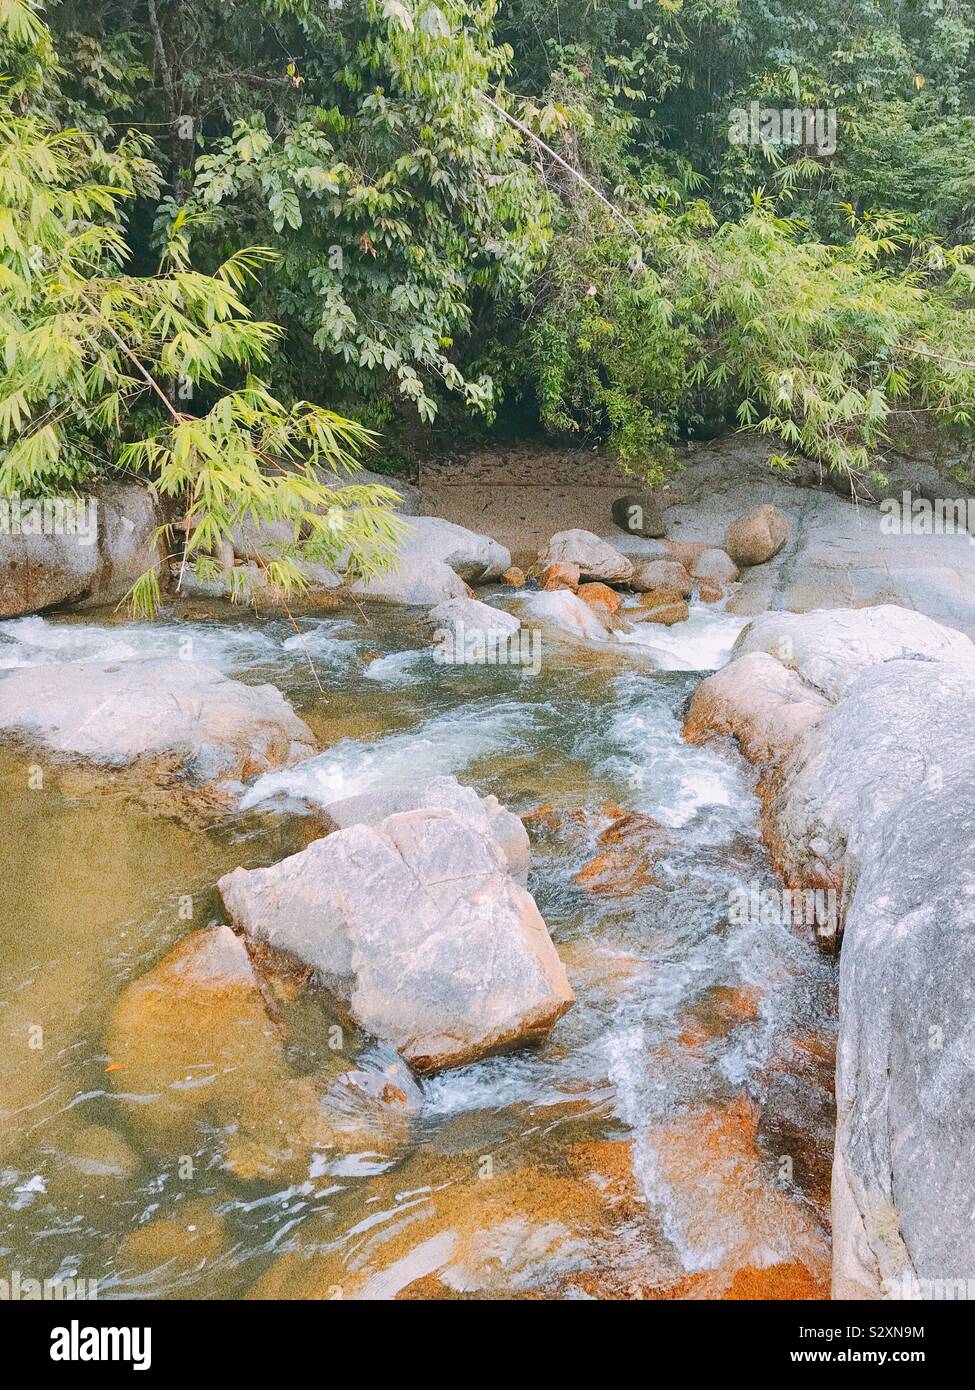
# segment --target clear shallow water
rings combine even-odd
[[[0,747],[5,829],[0,855],[7,909],[0,927],[0,1022],[12,1059],[0,1085],[0,1259],[24,1275],[98,1277],[103,1291],[151,1296],[550,1297],[632,1296],[677,1287],[680,1296],[708,1296],[708,1273],[723,1267],[815,1266],[823,1254],[831,1117],[822,1093],[832,1031],[833,970],[791,926],[732,921],[728,906],[736,889],[774,886],[759,839],[751,773],[731,747],[688,748],[680,739],[681,712],[699,674],[726,657],[741,622],[703,609],[646,647],[621,642],[586,644],[545,619],[541,671],[435,665],[420,625],[371,607],[360,617],[301,619],[301,638],[287,622],[226,621],[197,606],[189,619],[149,625],[27,619],[0,624],[0,668],[56,660],[190,655],[248,681],[274,680],[314,728],[324,751],[296,768],[258,780],[238,815],[203,829],[70,766],[52,770],[42,791],[29,790],[24,754]],[[283,1176],[258,1177],[225,1166],[246,1117],[197,1111],[178,1142],[151,1132],[111,1068],[112,1017],[121,993],[190,932],[224,918],[215,880],[232,867],[277,861],[317,833],[308,808],[394,780],[450,772],[527,816],[533,843],[532,888],[579,998],[542,1047],[488,1060],[408,1086],[416,1105],[408,1132],[335,1150],[314,1147]],[[284,1006],[287,1069],[327,1099],[344,1068],[385,1075],[390,1061],[349,1037],[339,1058],[330,1047],[328,1001],[304,996]],[[575,877],[608,849],[599,839],[619,809],[651,816],[663,829],[647,844],[612,846],[606,875]]]

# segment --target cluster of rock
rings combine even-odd
[[[966,637],[910,610],[886,605],[864,609],[762,614],[742,633],[728,666],[701,683],[690,704],[684,732],[693,741],[731,734],[759,770],[765,836],[777,867],[790,889],[816,891],[817,933],[831,948],[842,931],[837,1089],[838,1118],[833,1172],[834,1297],[936,1297],[923,1281],[967,1278],[975,1264],[975,1228],[969,1218],[975,1106],[972,1029],[975,970],[975,873],[971,853],[975,823],[975,645]]]
[[[658,540],[659,527],[646,523],[651,502],[624,497],[613,510],[617,523],[644,536],[654,533],[637,555],[626,555],[593,533],[575,528],[554,535],[539,553],[536,569],[543,592],[569,591],[596,613],[607,629],[626,630],[629,622],[671,625],[687,620],[690,600],[695,593],[704,603],[724,600],[739,577],[740,567],[763,564],[781,550],[789,538],[789,522],[773,506],[762,506],[737,519],[726,531],[724,548],[697,541]],[[636,607],[628,607],[623,618],[620,589],[639,595]]]
[[[325,1150],[385,1152],[405,1142],[420,1097],[412,1073],[455,1066],[541,1039],[575,1000],[564,969],[526,883],[531,851],[520,818],[448,776],[345,799],[327,807],[328,832],[301,852],[265,869],[235,869],[218,884],[236,931],[225,925],[194,932],[123,993],[111,1018],[106,1041],[113,1081],[153,1144],[187,1147],[201,1122],[226,1128],[225,1165],[243,1179],[304,1175],[312,1153]],[[316,986],[329,1013],[376,1039],[382,1065],[353,1062],[343,1048],[323,1074],[296,1076],[288,1063],[286,1034],[277,1003]]]

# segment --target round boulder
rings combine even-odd
[[[752,566],[765,563],[774,557],[788,541],[790,533],[789,521],[784,514],[771,504],[764,504],[734,521],[727,529],[725,537],[725,549],[735,564],[741,566]]]
[[[662,537],[666,531],[660,507],[657,501],[648,494],[633,494],[620,497],[613,502],[611,512],[613,522],[622,530],[629,534],[654,539]]]

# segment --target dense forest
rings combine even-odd
[[[317,463],[346,464],[369,445],[383,469],[400,469],[412,454],[505,429],[598,443],[651,482],[665,474],[676,441],[738,426],[769,433],[784,464],[799,451],[835,469],[867,470],[897,417],[916,412],[956,430],[971,426],[975,393],[975,121],[975,7],[970,0],[811,0],[800,9],[778,0],[68,0],[0,0],[3,114],[0,118],[0,487],[24,493],[83,482],[111,467],[154,475],[163,492],[192,498],[199,554],[214,546],[244,505],[260,518],[292,514],[321,502]],[[342,539],[368,569],[392,536],[382,492],[364,492]],[[320,506],[311,555],[327,556],[337,540]]]

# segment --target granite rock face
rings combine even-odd
[[[127,662],[62,662],[16,669],[0,678],[0,728],[58,753],[71,754],[114,768],[154,759],[172,760],[192,781],[245,780],[276,767],[288,766],[316,752],[312,732],[273,685],[247,686],[208,666],[184,660],[151,659]]]
[[[120,603],[143,572],[162,572],[162,553],[155,533],[162,521],[162,513],[150,490],[136,483],[120,482],[100,486],[88,498],[51,498],[44,502],[4,500],[0,522],[0,618],[15,617],[63,605],[85,607]]]
[[[390,815],[416,810],[439,809],[451,811],[472,821],[492,836],[504,853],[510,874],[524,887],[527,883],[530,855],[530,841],[521,818],[501,805],[494,795],[480,796],[473,788],[461,785],[453,776],[445,775],[414,782],[408,782],[330,802],[325,808],[325,814],[334,829],[345,829],[358,823],[376,827]]]
[[[832,891],[838,907],[816,926],[827,945],[842,925],[836,1135],[832,1183],[833,1293],[836,1298],[947,1297],[936,1282],[970,1278],[975,1264],[975,1226],[971,1218],[971,1158],[975,1144],[975,866],[975,647],[967,638],[911,611],[883,606],[851,611],[764,615],[743,632],[729,665],[699,686],[688,713],[688,737],[732,734],[761,772],[765,833],[773,859],[790,889]]]
[[[237,925],[251,937],[312,967],[318,980],[367,1032],[394,1046],[419,1072],[460,1064],[543,1037],[574,1000],[566,975],[533,899],[511,875],[506,854],[492,833],[470,816],[435,807],[392,814],[376,825],[357,823],[319,839],[302,852],[266,869],[238,869],[220,880],[220,891]]]

